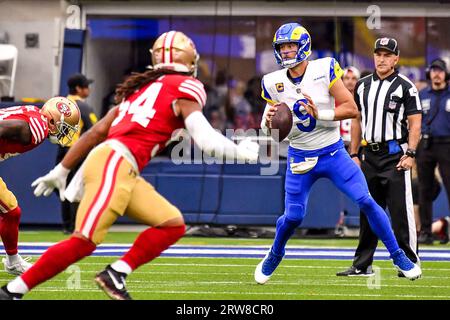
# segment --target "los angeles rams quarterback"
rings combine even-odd
[[[310,189],[316,180],[323,177],[330,179],[338,188],[357,204],[366,215],[373,231],[382,241],[388,250],[396,268],[408,278],[414,280],[421,276],[421,268],[410,261],[399,247],[394,235],[386,213],[374,200],[368,190],[366,181],[360,169],[352,160],[344,148],[344,144],[340,137],[339,120],[354,118],[357,113],[357,107],[350,92],[346,89],[341,79],[343,72],[335,58],[325,58],[309,61],[307,60],[311,53],[311,38],[307,30],[298,23],[288,23],[281,26],[276,32],[273,39],[274,54],[277,62],[283,69],[264,75],[262,82],[262,97],[267,101],[261,126],[264,132],[269,133],[271,119],[277,111],[276,103],[284,102],[292,109],[293,125],[288,137],[290,145],[288,151],[288,162],[285,184],[285,212],[276,222],[276,235],[271,249],[256,268],[254,275],[256,283],[263,284],[267,282],[283,258],[287,241],[304,219]],[[339,108],[335,109],[335,98],[339,103]]]

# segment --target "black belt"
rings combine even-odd
[[[389,141],[382,142],[368,143],[366,146],[362,147],[368,150],[368,151],[375,152],[381,152],[388,151],[389,149],[389,142],[393,140],[391,140]],[[407,142],[407,140],[406,139],[403,139],[399,140],[395,140],[398,144],[399,145],[400,145]]]

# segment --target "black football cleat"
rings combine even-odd
[[[126,285],[125,279],[127,275],[123,273],[115,271],[109,264],[104,270],[96,275],[95,280],[99,288],[103,290],[111,299],[118,300],[133,300],[129,294],[126,289],[125,285]]]
[[[7,289],[7,285],[4,285],[4,286],[0,288],[0,300],[21,300],[24,294],[12,293]]]
[[[366,269],[359,269],[353,266],[351,266],[351,267],[344,271],[336,273],[336,276],[340,276],[357,277],[370,277],[375,275],[376,274],[372,271],[372,267],[370,266]]]

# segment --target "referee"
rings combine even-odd
[[[414,163],[415,151],[420,137],[421,123],[421,106],[417,89],[413,83],[405,76],[401,74],[394,68],[399,60],[399,50],[397,41],[392,38],[382,38],[375,40],[374,55],[375,72],[359,80],[355,88],[354,96],[360,112],[357,118],[352,120],[350,152],[353,159],[360,166],[367,180],[370,192],[375,200],[381,207],[389,209],[393,229],[399,245],[413,262],[418,262],[417,249],[417,237],[414,217],[410,170]],[[370,276],[374,274],[371,267],[378,240],[377,236],[373,233],[364,214],[360,214],[360,228],[359,243],[355,253],[353,264],[348,270],[337,273],[338,276]],[[358,153],[361,144],[362,150]]]

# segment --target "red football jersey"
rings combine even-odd
[[[206,94],[202,83],[196,79],[190,76],[180,75],[165,75],[138,90],[121,103],[118,113],[110,128],[108,139],[114,139],[118,140],[127,146],[136,159],[140,172],[154,155],[163,150],[171,138],[174,131],[184,127],[184,121],[180,115],[176,115],[173,106],[173,102],[182,98],[192,100],[198,102],[202,108],[206,101]]]
[[[0,109],[0,121],[17,120],[22,120],[27,122],[30,128],[31,134],[31,142],[27,146],[16,142],[12,142],[5,139],[0,139],[0,161],[5,160],[8,158],[30,150],[36,147],[44,141],[48,134],[48,127],[47,118],[41,114],[38,107],[30,105],[26,106],[18,106]]]
[[[340,135],[344,142],[349,143],[351,139],[351,119],[345,119],[340,121]],[[335,106],[336,108],[340,105],[339,104],[338,102],[335,102]]]

